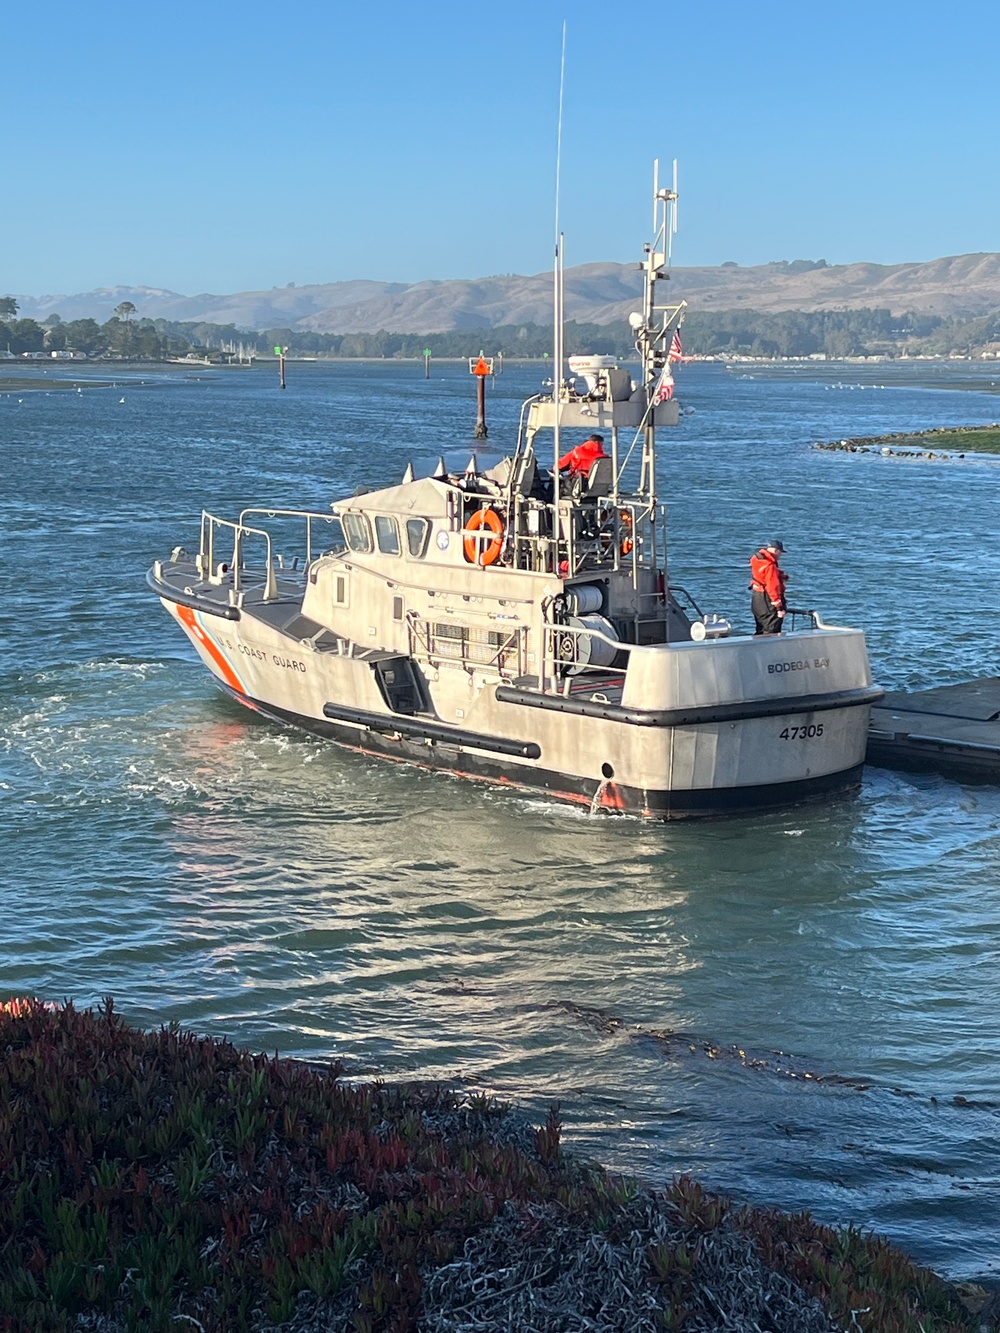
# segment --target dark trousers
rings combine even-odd
[[[535,498],[546,504],[552,504],[554,497],[554,479],[551,473],[545,474],[538,468],[530,493],[531,498]]]
[[[782,629],[783,620],[779,615],[769,596],[765,592],[752,591],[751,606],[756,626],[755,634],[760,635],[780,633]]]

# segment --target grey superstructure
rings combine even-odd
[[[684,307],[657,305],[656,285],[665,268],[670,190],[656,191],[664,224],[644,257],[644,307],[631,318],[642,365],[637,380],[607,357],[570,361],[577,378],[557,378],[551,395],[526,402],[514,453],[488,472],[449,473],[441,461],[434,474],[335,502],[332,515],[246,509],[235,523],[203,514],[199,551],[155,563],[148,580],[222,686],[252,708],[359,750],[498,782],[545,789],[559,798],[665,818],[772,807],[856,783],[863,764],[870,709],[876,700],[862,631],[828,626],[811,610],[787,618],[799,627],[774,638],[733,636],[725,622],[702,616],[690,594],[668,582],[663,513],[656,497],[656,427],[677,424],[677,403],[669,395],[670,350]],[[551,434],[569,444],[595,429],[606,434],[611,452],[572,482],[542,467],[538,445]],[[301,559],[285,559],[275,550],[275,531],[298,522],[304,536]]]

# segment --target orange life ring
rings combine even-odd
[[[499,557],[503,548],[504,525],[499,516],[491,508],[483,508],[473,514],[466,525],[463,550],[467,562],[485,566],[492,565]],[[484,545],[482,540],[474,535],[484,526],[494,534],[493,539]]]
[[[619,548],[622,557],[630,554],[634,545],[632,537],[633,521],[630,511],[621,510],[618,515],[619,529],[621,536]],[[613,543],[613,531],[603,527],[599,534],[599,545],[602,558],[611,551]]]
[[[633,527],[633,518],[631,512],[622,510],[619,515],[620,527],[623,534],[620,545],[620,551],[622,556],[627,556],[632,552],[634,544],[632,535]]]

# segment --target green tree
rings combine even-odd
[[[16,318],[18,308],[16,299],[10,296],[0,297],[0,320],[12,320]]]
[[[66,334],[65,327],[60,317],[54,314],[49,316],[43,323],[45,348],[49,350],[63,350],[66,345]]]
[[[94,355],[104,351],[107,345],[107,337],[94,319],[86,318],[68,322],[62,326],[65,337],[65,346],[72,350],[81,351],[88,355]]]
[[[144,319],[139,324],[135,331],[134,354],[145,360],[160,360],[165,354],[165,340],[160,337],[152,320]]]
[[[11,351],[15,353],[43,351],[44,347],[44,331],[41,325],[32,319],[23,319],[13,321],[5,326],[6,334],[6,339],[9,343]]]
[[[131,301],[125,300],[115,307],[113,314],[119,325],[112,339],[114,350],[124,357],[134,356],[134,340],[130,323],[131,318],[136,312],[136,307]]]

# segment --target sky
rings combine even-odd
[[[674,261],[678,265],[751,264],[798,258],[895,263],[1000,249],[1000,98],[996,97],[1000,7],[994,0],[811,3],[689,3],[672,7],[589,0],[489,3],[380,0],[378,4],[285,0],[284,4],[127,3],[18,5],[9,0],[0,13],[3,125],[0,131],[0,293],[66,294],[121,284],[218,293],[364,278],[405,282],[545,271],[552,263],[561,41],[567,25],[559,216],[567,264],[637,259],[650,227],[652,160],[679,159],[681,201]]]

